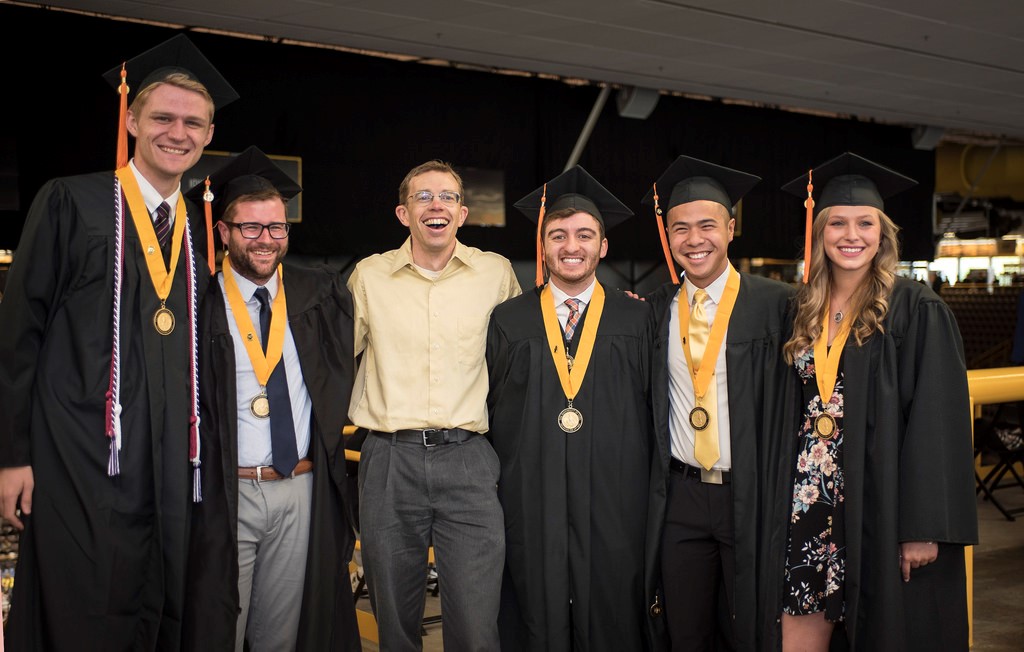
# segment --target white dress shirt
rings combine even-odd
[[[696,403],[692,379],[679,334],[680,325],[678,316],[679,296],[685,296],[688,311],[697,288],[688,280],[684,280],[681,290],[672,301],[668,338],[669,407],[669,426],[672,456],[692,466],[701,467],[694,454],[695,434],[688,415]],[[730,418],[729,411],[726,354],[727,332],[716,358],[713,379],[716,385],[718,428],[720,457],[713,468],[725,471],[731,470]],[[726,271],[705,289],[709,298],[704,304],[709,326],[713,326],[717,310],[722,298],[731,267],[727,267]],[[702,364],[709,362],[706,357]]]
[[[228,326],[233,339],[236,374],[236,394],[238,421],[238,467],[249,467],[271,465],[272,458],[270,418],[258,419],[250,412],[250,402],[261,390],[225,292],[224,297]],[[286,326],[282,357],[287,377],[299,458],[307,457],[310,437],[311,401],[305,386],[297,351],[290,327]],[[231,269],[233,275],[252,321],[256,337],[260,338],[259,313],[260,302],[254,296],[258,286]],[[278,291],[278,278],[276,274],[265,284],[272,303]],[[224,287],[223,273],[218,273],[218,280],[223,293]]]

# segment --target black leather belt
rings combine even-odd
[[[394,436],[397,441],[419,443],[427,447],[460,442],[467,440],[479,433],[460,428],[451,428],[449,429],[410,429],[398,430],[393,433],[373,431],[373,434],[387,438]]]
[[[670,466],[671,470],[681,473],[688,478],[700,480],[702,482],[712,484],[727,484],[731,483],[731,472],[714,469],[708,470],[702,468],[689,465],[673,457],[670,460]]]

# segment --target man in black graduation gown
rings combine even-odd
[[[289,244],[285,202],[302,189],[257,148],[251,146],[210,176],[211,206],[221,240],[227,246],[224,269],[211,283],[200,316],[200,348],[204,502],[194,510],[188,579],[189,606],[185,627],[185,649],[241,650],[247,640],[249,650],[359,650],[360,641],[347,569],[356,540],[348,515],[342,434],[353,376],[352,301],[339,273],[323,268],[313,269],[281,264]],[[202,199],[202,183],[189,194]],[[279,382],[288,388],[275,393]]]
[[[191,316],[206,285],[205,262],[191,247],[200,214],[181,197],[180,176],[196,163],[213,135],[213,112],[238,95],[182,34],[126,63],[126,81],[136,95],[121,124],[135,138],[134,159],[128,164],[126,136],[116,171],[50,180],[39,192],[30,209],[0,312],[0,514],[22,531],[7,642],[10,649],[172,649],[179,645],[188,522],[198,464],[196,418],[195,330]],[[105,76],[118,86],[121,65]]]
[[[507,557],[499,619],[502,650],[640,650],[652,647],[648,610],[653,600],[653,560],[648,551],[648,509],[653,451],[649,401],[651,326],[649,306],[596,281],[596,267],[609,246],[604,231],[633,214],[579,166],[546,183],[548,211],[540,226],[549,284],[498,305],[492,315],[488,332],[490,438],[502,464],[498,490],[505,516]],[[543,187],[515,204],[530,218],[537,221]]]
[[[667,246],[672,258],[686,271],[683,285],[667,284],[647,297],[657,319],[653,369],[654,422],[664,467],[671,470],[667,484],[654,497],[663,501],[664,524],[661,558],[665,614],[672,650],[756,649],[758,549],[761,450],[784,424],[779,408],[782,388],[790,372],[782,358],[788,302],[793,290],[784,283],[734,271],[727,257],[734,230],[733,206],[760,180],[755,176],[681,155],[662,175],[643,201],[666,213]],[[707,296],[702,305],[711,328],[702,362],[690,365],[694,336],[686,327],[700,292]],[[658,191],[669,199],[659,206]]]

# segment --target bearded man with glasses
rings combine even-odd
[[[421,630],[429,546],[434,546],[441,589],[442,632],[446,650],[498,650],[497,615],[504,559],[504,522],[496,491],[500,462],[486,437],[488,377],[484,359],[485,333],[493,306],[522,292],[507,258],[460,244],[455,235],[468,216],[461,177],[446,163],[432,160],[411,170],[401,184],[396,215],[411,233],[401,248],[361,260],[348,280],[355,307],[355,354],[360,357],[349,413],[352,423],[370,432],[362,446],[359,474],[361,551],[366,580],[378,626],[381,649],[396,652],[421,649]]]

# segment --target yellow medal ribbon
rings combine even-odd
[[[286,301],[283,280],[283,269],[279,263],[278,270],[278,291],[272,305],[272,313],[265,355],[237,283],[234,278],[229,255],[223,258],[223,272],[226,294],[233,313],[234,319],[242,338],[259,385],[265,387],[274,369],[281,360],[287,317]]]
[[[596,333],[602,316],[605,299],[605,293],[600,283],[595,281],[594,293],[587,308],[587,314],[582,331],[579,335],[579,342],[571,373],[565,352],[559,355],[558,350],[564,346],[562,331],[555,310],[554,300],[550,285],[545,286],[540,295],[542,315],[548,342],[563,391],[570,402],[574,399],[579,390],[588,367],[596,340]],[[573,373],[579,381],[578,385],[573,385]]]
[[[180,192],[175,213],[176,217],[171,242],[171,253],[169,270],[165,265],[164,260],[151,218],[144,201],[135,176],[129,167],[125,166],[115,171],[119,180],[130,210],[135,227],[140,239],[151,280],[158,298],[165,303],[171,289],[175,272],[180,256],[187,217],[183,195]]]
[[[837,379],[839,362],[854,319],[844,320],[829,349],[828,344],[829,303],[826,299],[824,312],[822,318],[822,330],[814,344],[814,363],[816,380],[822,404],[828,404],[832,397]]]
[[[730,317],[734,307],[740,286],[740,275],[730,264],[725,288],[719,304],[702,360],[700,369],[694,369],[688,338],[689,307],[685,299],[685,288],[681,289],[680,300],[677,304],[681,341],[688,367],[690,371],[696,398],[699,403],[707,391],[711,380],[721,346],[724,340]]]

